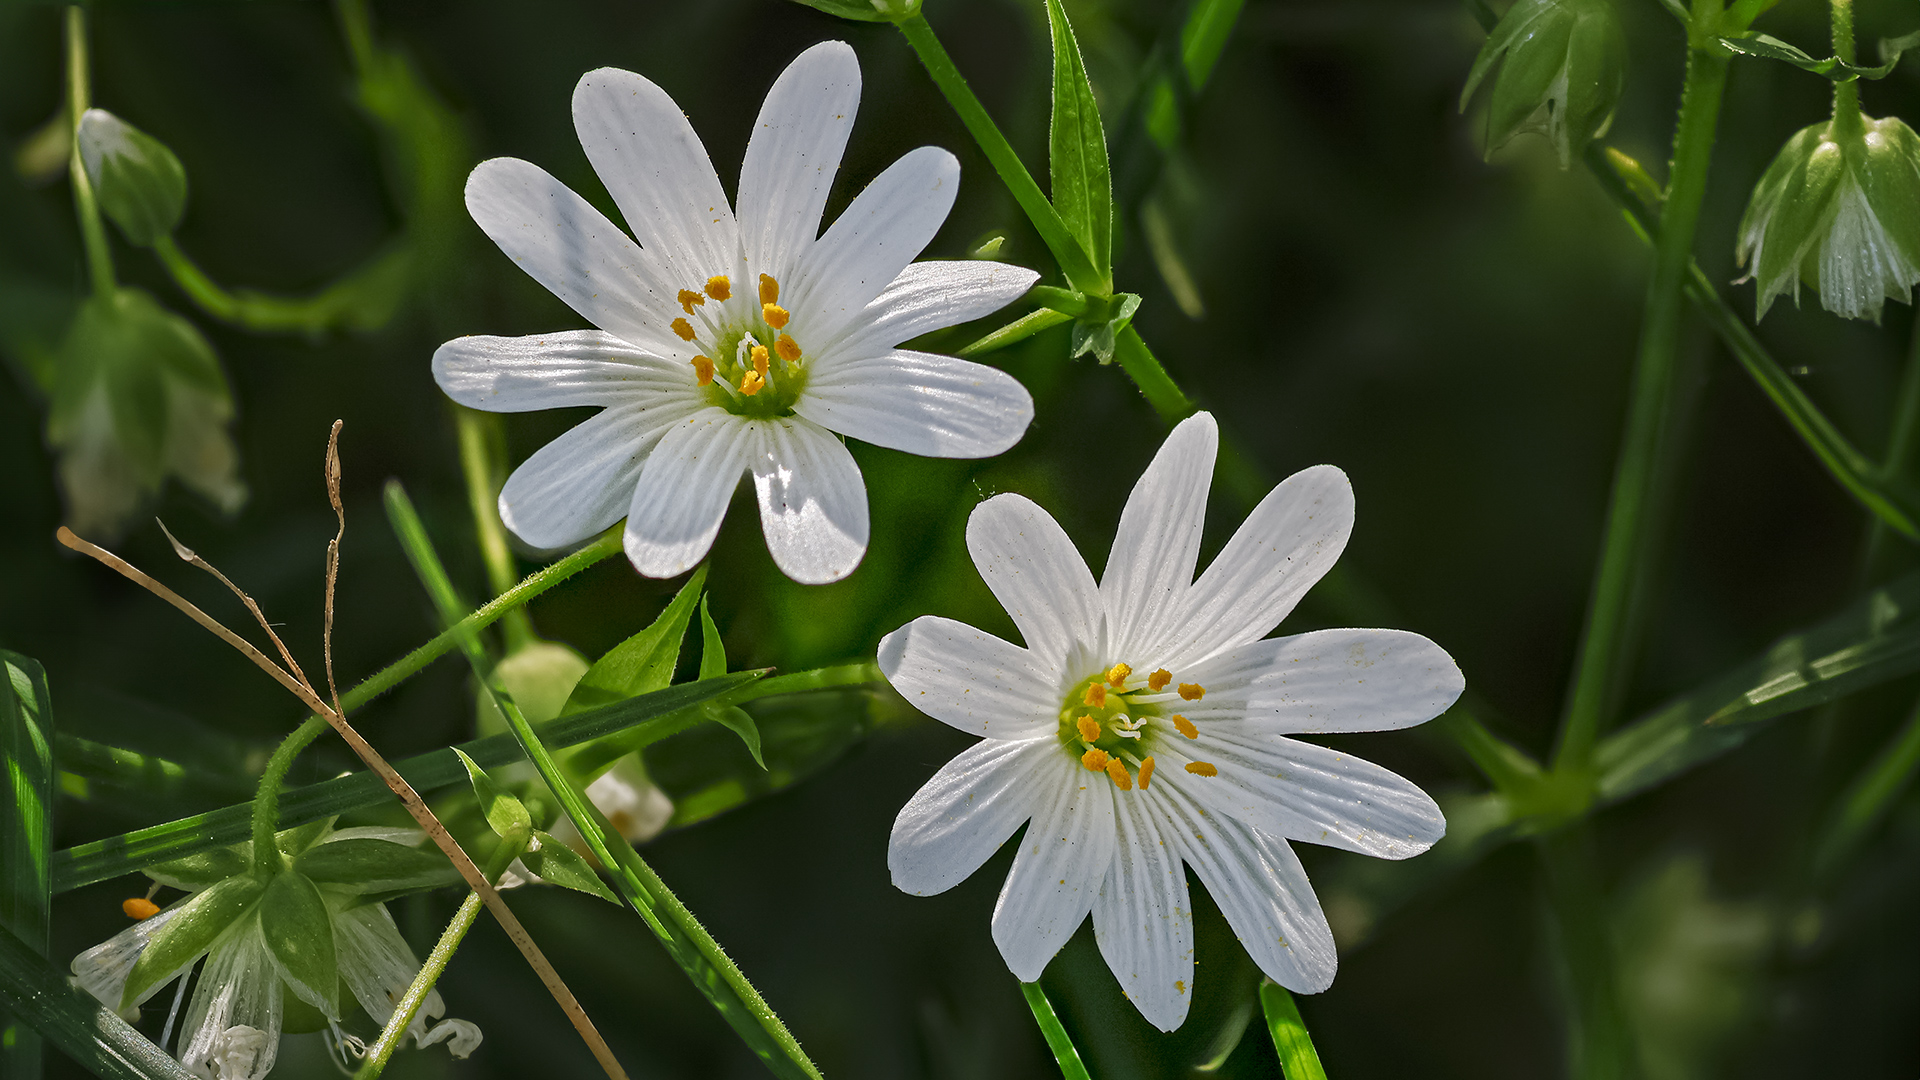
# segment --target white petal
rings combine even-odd
[[[1126,996],[1149,1022],[1164,1032],[1179,1028],[1188,1014],[1194,975],[1194,961],[1191,907],[1178,842],[1157,819],[1166,812],[1150,792],[1116,792],[1117,847],[1110,869],[1092,910],[1099,949]]]
[[[383,903],[360,905],[332,915],[338,971],[355,999],[376,1024],[385,1025],[392,1015],[395,1003],[404,995],[422,966],[400,933]],[[444,1014],[444,1005],[435,989],[431,992],[407,1030],[419,1046],[426,1033],[426,1017]]]
[[[828,432],[802,419],[765,421],[754,424],[759,442],[748,461],[757,494],[762,528],[773,562],[789,577],[802,584],[822,584],[843,579],[856,568],[865,554],[870,534],[867,497],[860,471],[844,444]]]
[[[612,405],[652,396],[700,401],[690,366],[653,356],[604,331],[578,330],[522,337],[466,336],[444,343],[435,353],[431,365],[436,382],[453,400],[468,407],[493,412],[522,412],[561,407]]]
[[[674,400],[646,399],[605,409],[536,451],[510,475],[499,496],[499,510],[506,527],[532,547],[550,549],[580,542],[611,526],[627,512],[645,461],[666,432],[700,406]]]
[[[825,366],[815,372],[794,409],[801,416],[831,430],[879,446],[930,457],[975,458],[999,455],[1020,440],[1033,418],[1032,396],[1015,378],[999,369],[947,356],[900,350],[868,358]]]
[[[1027,651],[965,624],[935,616],[923,616],[883,638],[877,649],[877,663],[892,686],[915,708],[962,731],[1005,741],[1057,735],[1060,704],[1057,676]]]
[[[182,901],[144,920],[136,922],[111,938],[77,955],[70,964],[75,981],[110,1010],[119,1011],[128,977],[154,935],[183,910],[186,900]],[[190,958],[175,972],[153,984],[132,1006],[141,1004],[190,968],[200,957],[196,955]]]
[[[741,173],[738,204],[741,234],[750,271],[770,274],[783,283],[792,280],[797,260],[818,236],[823,209],[850,132],[859,101],[861,78],[854,52],[845,42],[827,41],[807,49],[785,69],[768,92],[747,147]]]
[[[1022,633],[1027,647],[1053,676],[1053,691],[1057,696],[1099,664],[1104,638],[1104,609],[1090,571],[1067,535],[1046,511],[1023,496],[1006,492],[978,505],[969,517],[967,531],[968,549],[981,576]]]
[[[1010,970],[1024,983],[1037,980],[1048,963],[1088,915],[1113,859],[1115,843],[1113,785],[1103,776],[1092,774],[1061,754],[1057,763],[1038,771],[1034,781],[1045,793],[1022,839],[1016,859],[994,910],[992,921],[993,938]]]
[[[837,363],[842,356],[857,358],[883,352],[921,335],[983,317],[1023,296],[1039,278],[1036,272],[1023,267],[983,260],[930,260],[909,264],[839,336],[809,344],[815,352]]]
[[[624,536],[625,551],[635,568],[645,576],[663,578],[675,576],[697,565],[710,548],[742,474],[754,441],[743,420],[714,407],[695,414],[671,427],[648,456],[633,495]]]
[[[1179,629],[1181,608],[1193,581],[1218,443],[1218,429],[1211,415],[1202,411],[1182,421],[1167,438],[1127,499],[1101,581],[1100,592],[1109,614],[1109,636],[1116,658],[1140,665],[1167,654],[1168,641]]]
[[[664,262],[675,285],[698,290],[710,275],[741,273],[738,234],[733,215],[707,153],[684,113],[664,90],[640,75],[615,68],[601,68],[582,76],[572,97],[575,129],[589,159],[639,243]]]
[[[188,1071],[225,1080],[258,1080],[270,1071],[276,1059],[282,1024],[282,985],[255,913],[242,918],[212,946],[188,1007],[181,1032],[178,1056]]]
[[[1389,629],[1330,629],[1275,639],[1265,639],[1231,650],[1191,669],[1192,680],[1207,688],[1202,700],[1170,706],[1200,725],[1212,720],[1245,733],[1285,734],[1393,730],[1420,724],[1446,711],[1464,690],[1464,679],[1454,661],[1437,645],[1419,634]]]
[[[656,355],[680,358],[679,340],[668,327],[677,310],[674,291],[656,262],[594,207],[538,166],[518,159],[498,158],[480,163],[469,176],[465,190],[466,204],[476,223],[517,265],[594,325]]]
[[[1290,612],[1307,590],[1331,568],[1344,548],[1353,525],[1354,505],[1351,488],[1343,471],[1324,464],[1300,471],[1276,486],[1253,511],[1189,592],[1178,640],[1169,643],[1167,667],[1189,666],[1219,652],[1262,638]]]
[[[1202,809],[1176,789],[1164,795],[1172,821],[1168,833],[1180,840],[1182,856],[1195,872],[1260,970],[1291,991],[1316,994],[1332,984],[1338,961],[1333,936],[1317,897],[1295,853],[1284,840],[1264,834],[1238,821]]]
[[[825,340],[837,338],[931,241],[953,205],[959,178],[959,163],[949,152],[935,147],[921,147],[904,155],[863,190],[805,256],[790,298],[784,291],[782,303],[793,313],[796,330],[804,347],[809,337]]]
[[[1278,836],[1331,846],[1388,859],[1404,859],[1424,852],[1445,834],[1445,819],[1434,800],[1410,781],[1378,765],[1335,750],[1283,737],[1255,737],[1221,732],[1220,726],[1201,727],[1198,741],[1172,735],[1159,740],[1156,782],[1163,776],[1209,809]],[[1191,760],[1216,765],[1218,776],[1196,776],[1182,771]]]
[[[893,826],[888,849],[888,865],[895,887],[914,895],[934,895],[950,889],[973,874],[1032,815],[1046,785],[1056,780],[1046,758],[1063,753],[1057,739],[1045,737],[1018,741],[987,739],[969,748],[945,764],[902,808]]]

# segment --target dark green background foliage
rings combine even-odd
[[[1494,729],[1537,755],[1548,752],[1590,584],[1649,258],[1586,171],[1558,171],[1543,139],[1520,139],[1486,164],[1456,95],[1484,34],[1454,0],[1251,0],[1170,165],[1160,172],[1123,113],[1154,42],[1176,32],[1183,6],[1147,0],[1069,2],[1115,150],[1117,287],[1145,295],[1136,323],[1176,379],[1236,433],[1268,477],[1331,461],[1352,476],[1360,515],[1346,558],[1397,610],[1391,621],[1441,642],[1496,711]],[[380,4],[375,34],[410,55],[465,130],[470,158],[399,166],[354,100],[350,62],[326,4],[102,4],[94,10],[95,101],[172,146],[192,181],[180,242],[220,283],[291,294],[314,292],[373,257],[411,222],[422,253],[398,317],[379,330],[276,336],[234,330],[194,310],[148,254],[114,240],[120,275],[203,328],[232,380],[248,505],[230,519],[171,485],[157,507],[174,531],[258,597],[317,677],[322,551],[333,529],[319,472],[328,423],[342,417],[347,508],[336,666],[351,684],[439,628],[380,513],[380,481],[403,479],[468,597],[484,592],[447,405],[428,374],[433,347],[460,333],[519,334],[582,324],[484,240],[457,203],[459,178],[481,157],[523,156],[608,206],[571,130],[568,97],[581,72],[613,64],[655,79],[688,111],[730,189],[761,94],[793,54],[825,37],[853,42],[867,90],[829,216],[901,152],[935,142],[963,161],[960,201],[928,255],[957,258],[997,230],[1010,235],[1003,257],[1051,270],[1044,249],[896,33],[771,0],[435,3]],[[1780,723],[1736,754],[1600,815],[1595,835],[1629,1003],[1663,1077],[1913,1076],[1920,1063],[1909,1020],[1920,1006],[1920,803],[1908,796],[1829,890],[1808,899],[1807,838],[1913,700],[1912,679]],[[948,895],[916,900],[891,888],[883,856],[899,805],[968,738],[920,718],[884,726],[804,784],[655,840],[645,852],[834,1078],[1057,1076],[987,929],[1007,853]],[[270,746],[298,719],[283,691],[169,608],[52,541],[62,510],[27,364],[56,337],[87,283],[67,185],[0,175],[0,341],[14,367],[0,400],[0,644],[45,663],[63,733],[169,758],[188,773],[70,786],[54,817],[61,847],[245,798]],[[1055,514],[1098,568],[1125,496],[1165,431],[1117,368],[1068,359],[1065,326],[994,357],[1033,390],[1038,419],[1019,447],[991,462],[940,462],[854,445],[873,500],[873,548],[852,579],[817,589],[786,582],[769,563],[749,498],[736,503],[715,549],[707,587],[734,666],[802,667],[869,656],[879,635],[932,611],[1013,636],[960,546],[966,513],[988,494],[1019,490]],[[1858,591],[1864,521],[1715,341],[1690,337],[1688,453],[1628,714],[1641,713],[1846,603]],[[1334,1077],[1537,1077],[1563,1068],[1555,968],[1532,850],[1515,844],[1380,921],[1336,885],[1359,855],[1302,850],[1346,946],[1333,990],[1300,1005]],[[759,1067],[628,912],[576,893],[530,889],[512,900],[635,1076],[749,1076]],[[1122,1001],[1085,927],[1049,970],[1045,985],[1100,1080],[1184,1075],[1253,996],[1254,974],[1216,912],[1200,900],[1198,1000],[1185,1030],[1159,1037]],[[488,1041],[470,1062],[403,1053],[395,1075],[592,1075],[593,1062],[494,925],[484,919],[442,984],[452,1013],[479,1022]],[[1890,304],[1884,328],[1842,322],[1809,306],[1777,305],[1760,335],[1862,447],[1877,455],[1913,316]],[[1050,66],[1043,6],[1014,0],[928,0],[928,15],[1032,169],[1044,177]],[[1826,115],[1827,80],[1751,59],[1735,62],[1698,252],[1709,277],[1725,283],[1745,194],[1787,134]],[[615,558],[534,602],[537,629],[594,657],[652,620],[679,583],[642,580]],[[1679,81],[1681,33],[1656,5],[1626,0],[1632,69],[1609,141],[1661,173]],[[59,9],[13,6],[0,13],[0,137],[18,147],[60,104]],[[471,737],[473,692],[460,664],[446,659],[360,715],[361,731],[394,758]],[[1341,741],[1439,793],[1485,788],[1451,742],[1420,730]],[[53,956],[63,959],[125,925],[117,903],[145,886],[129,877],[64,895],[56,907]],[[1167,206],[1205,317],[1184,315],[1150,257],[1137,207],[1149,189]],[[238,614],[214,584],[174,562],[157,528],[137,523],[116,549],[217,612]],[[1863,88],[1868,113],[1920,119],[1919,67]],[[399,903],[395,914],[422,952],[459,899],[451,889]],[[1760,25],[1824,55],[1822,5],[1790,0]],[[535,414],[505,423],[514,463],[584,415]],[[1257,1020],[1221,1074],[1278,1075]],[[1216,484],[1209,553],[1242,517],[1249,487]],[[1863,5],[1862,41],[1911,31],[1911,5]],[[329,1074],[316,1038],[290,1038],[276,1076]],[[1285,627],[1345,624],[1351,616],[1323,589]],[[350,767],[336,739],[297,764],[296,783]],[[750,770],[738,742],[700,732],[699,748]],[[1916,562],[1900,544],[1876,578]],[[1751,286],[1725,290],[1748,312]]]

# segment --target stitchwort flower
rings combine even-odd
[[[928,457],[981,457],[999,454],[1017,441],[1032,418],[1031,398],[1018,382],[996,368],[896,347],[910,338],[985,315],[1026,292],[1037,276],[1026,269],[987,261],[913,262],[943,222],[957,193],[958,163],[944,150],[927,146],[904,155],[863,190],[823,235],[818,225],[859,102],[859,67],[848,45],[829,41],[805,51],[773,83],[746,149],[735,212],[687,118],[663,90],[640,75],[608,68],[589,72],[576,87],[572,109],[581,144],[630,228],[632,238],[541,168],[513,158],[484,161],[469,178],[466,201],[475,220],[516,263],[599,329],[510,338],[471,336],[448,342],[434,354],[434,377],[453,399],[472,408],[504,412],[593,405],[603,410],[534,454],[506,482],[498,506],[508,529],[537,548],[573,545],[625,517],[625,551],[641,574],[667,578],[689,569],[709,550],[740,476],[751,473],[771,558],[800,583],[829,583],[853,572],[870,537],[866,495],[858,466],[836,434]]]
[[[1422,636],[1394,630],[1338,629],[1264,638],[1338,558],[1352,528],[1352,493],[1343,472],[1327,465],[1304,470],[1272,489],[1197,581],[1194,574],[1218,437],[1214,419],[1202,412],[1177,426],[1129,497],[1100,583],[1048,513],[1016,494],[996,495],[972,512],[966,538],[976,566],[1025,638],[1024,649],[950,619],[925,616],[882,639],[878,660],[888,680],[917,708],[983,740],[945,765],[898,814],[887,856],[895,885],[917,895],[940,893],[970,876],[1025,822],[1027,829],[992,916],[992,935],[1013,974],[1031,982],[1091,911],[1099,948],[1129,999],[1161,1030],[1175,1030],[1186,1017],[1194,971],[1192,909],[1182,864],[1193,868],[1260,969],[1287,988],[1312,993],[1330,986],[1338,960],[1328,923],[1289,840],[1303,840],[1396,860],[1423,852],[1442,836],[1446,825],[1436,803],[1412,783],[1372,763],[1289,736],[1400,728],[1425,722],[1449,707],[1464,685],[1449,655]]]

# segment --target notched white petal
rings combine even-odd
[[[984,740],[948,761],[902,808],[893,826],[888,847],[888,865],[895,887],[914,895],[933,895],[946,891],[972,875],[1032,814],[1046,783],[1057,778],[1045,769],[1046,756],[1059,754],[1058,742],[1044,736],[1027,741]]]
[[[968,519],[967,548],[980,574],[1020,631],[1028,650],[1046,667],[1053,683],[1050,689],[1056,697],[1081,676],[1078,669],[1091,663],[1104,665],[1106,615],[1102,599],[1086,563],[1060,526],[1045,510],[1023,496],[1007,492],[978,505]]]
[[[1118,658],[1165,655],[1169,639],[1176,634],[1195,571],[1218,444],[1218,428],[1211,414],[1202,412],[1183,420],[1165,441],[1127,498],[1099,587],[1108,613],[1111,644]]]
[[[965,624],[941,617],[924,616],[884,637],[877,649],[877,663],[892,686],[915,708],[960,730],[997,739],[1027,739],[1052,734],[1057,727],[1058,693],[1055,674],[1028,651]]]
[[[1020,440],[1033,419],[1033,400],[1023,385],[1004,371],[958,358],[896,349],[872,358],[839,362],[816,371],[794,409],[801,416],[829,430],[879,446],[923,456],[950,458],[980,458],[1002,454]]]
[[[747,461],[755,486],[763,533],[773,560],[786,576],[802,584],[825,584],[845,578],[858,566],[866,551],[870,533],[867,498],[860,470],[846,447],[831,434],[803,418],[755,422],[752,426],[757,438]]]
[[[520,337],[473,335],[450,340],[436,350],[431,364],[436,382],[451,399],[467,407],[494,412],[522,412],[574,406],[608,406],[666,394],[692,402],[699,400],[690,365],[657,357],[605,331],[576,330]]]
[[[1056,777],[1042,786],[1053,798],[1038,808],[1023,837],[1011,871],[998,900],[992,919],[993,937],[1011,971],[1024,982],[1037,981],[1045,967],[1089,913],[1113,859],[1116,841],[1111,783],[1085,771],[1062,755],[1050,768]]]

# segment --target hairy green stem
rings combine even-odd
[[[509,590],[518,576],[498,507],[498,497],[501,486],[501,430],[498,416],[455,405],[461,461],[468,492],[469,504],[490,592],[497,595]],[[501,622],[509,654],[534,640],[533,627],[523,607],[510,612]]]
[[[1064,1080],[1090,1080],[1089,1072],[1039,983],[1021,982],[1021,991],[1061,1071]]]
[[[80,153],[78,130],[83,115],[90,106],[90,79],[85,8],[77,5],[68,8],[65,26],[67,70],[67,115],[70,128],[69,175],[93,293],[101,297],[109,296],[117,289],[112,258],[98,204]]]
[[[1192,414],[1197,407],[1171,378],[1135,328],[1129,324],[1118,336],[1115,358],[1135,384],[1163,422],[1171,425]]]
[[[1259,998],[1271,1037],[1281,1062],[1285,1080],[1328,1080],[1297,1004],[1288,990],[1269,979],[1264,979],[1259,990]]]
[[[1834,111],[1833,121],[1834,135],[1861,135],[1864,129],[1859,100],[1859,82],[1857,76],[1835,81],[1833,89]],[[1832,44],[1835,56],[1850,66],[1856,58],[1853,23],[1852,0],[1830,0]]]

